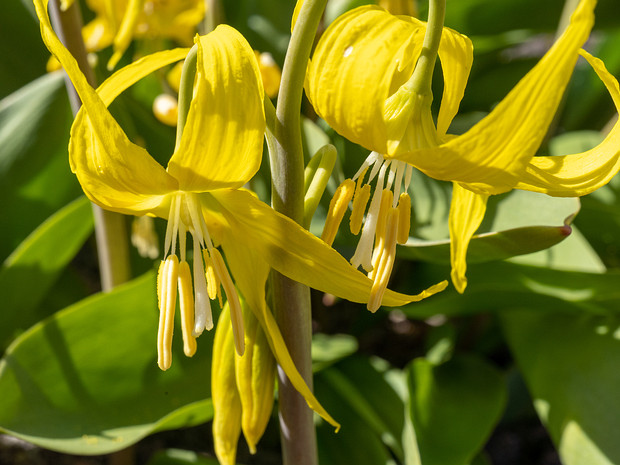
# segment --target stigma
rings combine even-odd
[[[353,266],[357,268],[361,266],[373,283],[367,308],[373,312],[379,308],[392,271],[395,259],[396,245],[405,243],[409,236],[411,213],[411,200],[408,192],[412,174],[412,167],[404,162],[393,160],[385,160],[383,156],[373,151],[364,162],[356,174],[350,179],[345,180],[339,187],[331,200],[322,238],[328,245],[332,244],[347,209],[351,204],[350,225],[351,234],[360,235],[356,250],[350,260]]]
[[[221,289],[222,287],[230,306],[233,331],[237,354],[242,355],[244,351],[244,332],[241,306],[238,294],[221,254],[213,245],[196,193],[178,192],[172,195],[164,246],[164,257],[160,264],[157,279],[158,306],[160,311],[157,342],[158,356],[158,366],[163,370],[170,368],[172,360],[172,341],[175,315],[178,296],[184,352],[189,358],[194,355],[197,347],[196,340],[204,330],[210,330],[214,327],[210,300],[219,298],[221,303]],[[192,270],[187,260],[187,235],[188,231],[192,240]]]

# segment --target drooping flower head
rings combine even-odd
[[[463,135],[451,136],[447,132],[463,95],[472,61],[472,47],[469,39],[447,28],[442,31],[439,53],[444,80],[444,89],[436,125],[430,110],[432,95],[415,92],[412,80],[422,45],[425,24],[412,18],[391,15],[378,7],[366,6],[350,11],[331,24],[317,46],[309,68],[306,91],[317,112],[340,134],[374,152],[366,163],[389,163],[395,180],[404,179],[405,193],[408,180],[407,171],[413,167],[436,179],[454,182],[450,219],[452,280],[459,293],[465,289],[466,252],[469,241],[483,218],[488,196],[519,188],[561,196],[581,196],[605,184],[620,168],[617,140],[620,135],[620,126],[616,124],[604,142],[589,152],[561,157],[535,157],[558,107],[579,55],[584,56],[605,84],[619,109],[618,84],[601,62],[580,49],[587,39],[594,22],[595,0],[581,0],[566,30],[540,61],[488,115]],[[372,203],[365,222],[372,224],[376,215]],[[352,219],[361,214],[354,199]],[[363,232],[358,249],[365,248]],[[378,191],[382,188],[383,179],[378,175]]]
[[[288,218],[276,212],[242,187],[257,171],[261,161],[264,129],[263,90],[255,54],[243,37],[231,27],[219,26],[214,32],[196,39],[197,69],[188,115],[174,152],[165,168],[154,160],[145,149],[132,143],[106,108],[120,93],[151,72],[185,58],[189,50],[173,50],[150,55],[118,71],[96,90],[90,87],[74,59],[53,32],[46,9],[47,0],[34,0],[44,42],[69,75],[83,103],[72,127],[70,145],[70,164],[86,195],[102,208],[126,214],[157,216],[168,220],[163,259],[158,272],[158,297],[160,308],[158,343],[158,363],[165,370],[172,364],[171,343],[177,292],[181,305],[182,330],[186,355],[191,355],[196,349],[195,336],[212,326],[208,300],[217,297],[221,285],[227,298],[236,350],[240,354],[244,352],[243,324],[237,288],[264,330],[274,356],[292,383],[315,411],[332,424],[338,425],[316,400],[294,365],[275,320],[266,305],[265,288],[270,268],[311,287],[357,302],[368,302],[372,282],[349,265],[339,254]],[[383,300],[384,305],[399,305],[422,299],[445,288],[445,281],[416,296],[403,295],[386,290]],[[192,258],[186,256],[187,232],[192,238]],[[224,250],[227,264],[218,248]]]

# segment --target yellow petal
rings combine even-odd
[[[261,163],[265,123],[262,80],[253,50],[239,32],[229,26],[221,25],[213,32],[197,39],[198,49],[197,79],[196,88],[180,144],[168,165],[168,172],[178,179],[181,190],[202,192],[215,189],[241,187],[256,173]]]
[[[292,17],[291,26],[291,32],[292,34],[295,24],[296,24],[299,13],[303,4],[304,0],[297,0]]]
[[[72,169],[76,174],[87,196],[104,208],[124,212],[141,212],[153,210],[164,201],[163,195],[177,189],[177,183],[165,171],[144,149],[132,143],[108,111],[104,103],[89,84],[79,68],[75,60],[61,43],[51,27],[46,8],[47,0],[35,0],[35,8],[41,23],[41,34],[48,48],[63,66],[71,79],[83,103],[83,107],[73,125],[70,146],[70,160]]]
[[[411,75],[421,48],[426,24],[412,18],[393,16],[377,6],[363,6],[350,11],[336,19],[325,32],[318,44],[308,69],[306,92],[317,113],[331,125],[338,133],[368,149],[383,153],[387,153],[387,131],[384,121],[383,110],[385,100],[408,80]]]
[[[443,30],[438,52],[442,69],[444,88],[437,123],[437,131],[442,138],[445,135],[457,111],[464,94],[465,89],[473,61],[473,45],[468,37],[445,27]]]
[[[611,179],[620,169],[620,121],[617,121],[603,142],[596,147],[583,153],[552,157],[534,157],[526,168],[526,172],[515,188],[545,193],[554,196],[580,196],[585,195],[608,183]],[[587,59],[607,88],[612,97],[617,110],[620,111],[620,90],[618,82],[606,69],[602,61],[582,50],[581,54]]]
[[[481,193],[492,194],[508,191],[515,186],[530,160],[538,149],[554,116],[577,59],[579,50],[588,37],[594,20],[593,10],[596,0],[582,0],[574,14],[566,31],[540,61],[495,108],[491,113],[463,135],[452,139],[439,147],[413,151],[407,154],[399,154],[397,158],[413,165],[428,175],[437,179],[467,183],[469,188]]]
[[[82,32],[87,52],[98,51],[112,44],[114,39],[113,30],[112,28],[106,19],[102,17],[97,17],[83,27]]]
[[[241,432],[241,403],[235,380],[235,348],[228,303],[226,303],[219,318],[214,339],[211,373],[211,391],[214,412],[213,423],[213,434],[215,453],[221,465],[235,465],[235,461],[238,440]]]
[[[340,426],[319,403],[294,364],[275,319],[265,301],[265,285],[269,272],[269,266],[252,248],[240,247],[239,238],[231,235],[226,235],[226,239],[222,244],[230,267],[240,291],[264,330],[273,354],[281,368],[283,369],[291,383],[304,398],[310,407],[324,419],[336,428]]]
[[[130,44],[134,34],[134,30],[137,24],[139,16],[144,6],[144,0],[128,0],[127,6],[119,29],[114,39],[114,52],[107,65],[108,70],[112,70],[116,65]]]
[[[354,302],[367,303],[370,297],[372,282],[367,276],[353,268],[349,262],[333,249],[288,218],[276,212],[246,190],[214,192],[210,197],[218,202],[219,206],[213,202],[209,205],[213,210],[220,211],[231,229],[222,235],[234,235],[239,245],[253,249],[273,268],[292,279],[314,288]],[[448,283],[444,281],[417,295],[406,295],[387,290],[383,299],[383,305],[395,306],[421,300],[444,289]]]
[[[466,270],[466,256],[469,243],[473,235],[480,225],[485,213],[488,196],[475,193],[463,187],[456,183],[453,184],[452,200],[450,210],[449,221],[451,244],[451,264],[452,268],[451,275],[452,281],[456,289],[459,293],[463,293],[467,284],[467,280],[465,276]]]

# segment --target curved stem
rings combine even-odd
[[[129,280],[130,276],[129,249],[124,215],[107,211],[93,204],[93,210],[102,289],[108,291],[120,284]],[[96,87],[94,74],[88,63],[86,52],[82,37],[82,21],[78,3],[74,2],[66,11],[61,11],[56,0],[52,0],[49,4],[49,10],[55,29],[61,40],[76,59],[81,69],[91,86]],[[66,82],[73,113],[75,116],[81,105],[81,101],[67,76]]]
[[[409,83],[410,89],[421,95],[431,95],[431,90],[432,78],[443,28],[445,15],[445,0],[429,0],[429,11],[427,25],[422,50],[411,79]]]
[[[274,124],[275,152],[270,154],[272,179],[272,202],[275,209],[302,225],[304,218],[304,165],[301,136],[300,111],[305,73],[316,31],[327,0],[305,0],[300,10],[285,59]],[[293,360],[308,385],[312,390],[311,342],[312,332],[310,297],[307,287],[274,272],[272,277],[274,306],[278,323]],[[318,463],[313,415],[303,398],[290,383],[283,370],[278,368],[280,424],[284,465],[314,465]]]

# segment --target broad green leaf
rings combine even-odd
[[[408,376],[410,396],[410,412],[418,444],[422,465],[467,465],[481,449],[499,419],[504,407],[506,395],[505,384],[502,376],[496,369],[479,359],[469,356],[460,356],[440,365],[435,365],[424,359],[416,359],[408,366]]]
[[[404,403],[384,378],[385,374],[380,368],[376,368],[369,360],[361,357],[350,357],[318,373],[315,378],[315,391],[327,410],[340,422],[343,428],[336,434],[327,424],[321,423],[317,429],[317,438],[319,446],[319,460],[321,464],[332,465],[351,463],[362,465],[370,465],[395,464],[387,447],[399,458],[403,455],[400,439],[403,426],[404,410]]]
[[[3,0],[2,5],[2,15],[0,15],[0,99],[36,78],[45,72],[45,65],[49,55],[42,42],[32,3],[18,0]]]
[[[148,462],[147,465],[219,465],[218,459],[210,458],[199,455],[195,452],[187,450],[173,449],[168,449],[163,451],[159,451],[154,454]]]
[[[86,455],[108,453],[125,448],[155,431],[202,423],[211,418],[210,391],[210,366],[212,335],[208,333],[200,337],[198,353],[191,360],[183,355],[181,338],[177,336],[174,342],[172,368],[165,372],[159,371],[156,361],[157,310],[154,273],[147,274],[106,294],[95,295],[62,311],[34,326],[10,346],[0,364],[0,430],[46,448],[67,453]]]
[[[352,336],[344,334],[328,335],[321,333],[316,333],[312,339],[312,354],[313,372],[320,371],[349,356],[356,352],[358,345],[357,340]]]
[[[0,187],[0,196],[3,200],[0,216],[0,259],[4,260],[30,232],[55,211],[77,197],[81,192],[75,176],[70,172],[67,149],[72,118],[67,99],[62,72],[58,72],[41,77],[0,101]]]
[[[340,404],[344,404],[350,411],[355,413],[368,430],[373,432],[384,444],[390,448],[397,457],[403,458],[401,439],[404,423],[404,404],[398,394],[386,379],[388,375],[388,365],[377,358],[374,362],[363,357],[350,357],[336,365],[320,372],[316,378],[321,380],[321,385],[329,390],[324,396],[330,399],[340,398]],[[342,429],[338,436],[348,427],[343,417]],[[376,401],[381,398],[381,402]]]
[[[609,272],[605,274],[556,270],[505,262],[495,262],[468,267],[468,288],[462,296],[451,288],[429,299],[401,308],[409,317],[424,318],[439,314],[450,315],[461,315],[488,312],[496,312],[520,306],[527,306],[545,312],[553,309],[555,305],[563,305],[565,309],[580,312],[603,313],[609,311],[617,311],[620,300],[620,289],[618,285],[620,274]],[[439,276],[444,273],[443,268],[438,270]]]
[[[483,223],[469,245],[467,257],[468,264],[505,259],[515,256],[529,254],[547,249],[565,240],[571,233],[570,223],[579,210],[579,200],[573,198],[559,199],[535,193],[522,191],[513,191],[506,195],[492,197]],[[449,263],[450,239],[438,240],[429,240],[448,236],[448,215],[451,195],[449,185],[425,178],[417,173],[414,178],[412,201],[416,219],[412,231],[413,235],[404,247],[399,250],[400,256],[440,263]]]
[[[49,309],[39,307],[41,302],[57,280],[58,276],[79,250],[93,230],[93,220],[91,204],[85,197],[81,197],[57,212],[33,231],[5,261],[0,270],[0,292],[2,296],[4,312],[3,323],[0,327],[0,348],[4,349],[17,334],[51,313]]]
[[[508,342],[527,383],[537,411],[555,443],[564,465],[612,465],[620,462],[620,445],[616,439],[619,425],[620,398],[618,394],[620,387],[620,317],[616,315],[600,315],[565,313],[561,303],[552,308],[558,312],[513,311],[501,313],[501,320]]]

